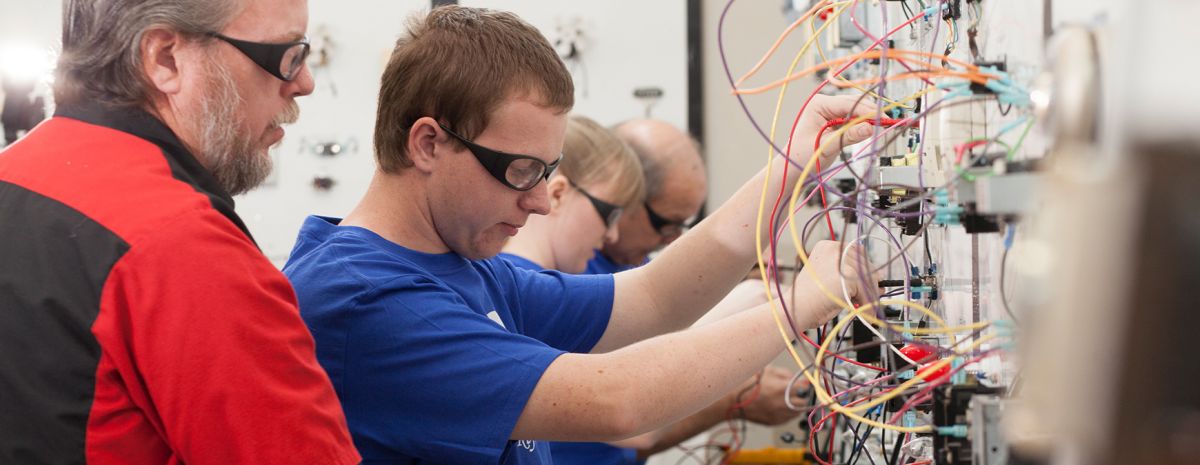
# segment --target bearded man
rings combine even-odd
[[[315,358],[313,341],[298,313],[294,292],[283,275],[262,255],[234,208],[232,196],[256,187],[270,171],[269,148],[283,138],[282,126],[299,117],[295,98],[312,93],[314,80],[306,66],[307,3],[303,0],[69,0],[64,3],[62,51],[55,84],[56,114],[0,155],[0,405],[0,463],[234,464],[241,463],[350,464],[359,461],[332,385]]]

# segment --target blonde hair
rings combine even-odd
[[[618,205],[630,207],[643,201],[646,187],[641,163],[631,148],[611,131],[588,118],[580,116],[571,116],[568,121],[563,151],[563,160],[558,172],[577,185],[586,188],[611,180],[615,182],[616,190],[612,199],[606,199]]]

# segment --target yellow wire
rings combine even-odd
[[[796,229],[796,222],[790,220],[789,229],[793,242],[797,247],[798,255],[805,267],[810,273],[818,287],[830,300],[839,306],[847,309],[852,308],[851,304],[844,301],[829,290],[825,285],[808,266],[808,257],[804,250],[803,244]],[[797,182],[789,202],[789,212],[796,210],[796,202],[803,185],[802,180],[806,179],[812,171],[819,156],[827,147],[829,142],[823,142],[809,159]],[[850,128],[873,117],[869,115],[864,115],[851,120],[833,133],[826,141],[836,140]],[[929,87],[905,98],[900,101],[910,101],[920,97],[936,89],[935,87]],[[885,107],[882,111],[886,113],[898,105],[893,104]]]
[[[762,254],[762,237],[763,219],[772,171],[773,147],[769,146],[766,171],[756,221],[756,247],[757,261],[772,314],[781,335],[786,344],[789,354],[798,365],[804,367],[804,362],[790,343],[791,339],[780,315],[781,310],[771,291],[764,258]],[[772,120],[770,138],[774,140],[779,116],[782,110],[782,104],[789,82],[783,82]],[[790,76],[802,57],[817,36],[815,35],[808,40],[797,54],[786,73]],[[849,305],[831,294],[814,272],[813,277],[819,288],[835,303],[844,308]],[[799,179],[805,179],[814,165],[816,157],[811,157]],[[930,87],[900,101],[904,102],[914,100],[935,89]],[[807,264],[807,256],[802,253],[803,246],[793,233],[793,240],[801,251],[802,260]],[[848,6],[843,6],[834,13],[835,17],[845,10]],[[839,134],[852,125],[846,125],[834,134]],[[795,194],[794,192],[791,210],[794,210]],[[829,25],[828,21],[818,32]],[[861,117],[856,123],[866,119]],[[798,187],[803,183],[797,183]]]
[[[959,355],[950,357],[928,365],[911,379],[894,388],[888,392],[866,403],[852,407],[846,407],[835,401],[829,393],[823,389],[818,377],[812,372],[823,363],[824,356],[833,337],[826,338],[819,348],[811,368],[803,372],[821,403],[831,410],[854,420],[879,428],[908,433],[920,433],[932,431],[931,426],[908,427],[889,425],[866,418],[858,414],[897,397],[910,388],[923,381],[937,371],[962,358],[962,354],[969,353],[984,343],[995,338],[994,334],[979,339],[961,351],[956,351]],[[839,321],[829,334],[839,334],[846,324],[866,311],[873,308],[875,304],[866,304],[852,311],[848,317]],[[905,305],[921,306],[907,301],[891,302]]]
[[[880,428],[903,432],[922,432],[929,431],[929,427],[900,427],[878,423],[856,414],[897,396],[925,378],[928,374],[936,371],[952,362],[954,357],[934,363],[930,369],[865,405],[848,408],[834,402],[829,394],[821,386],[819,379],[810,372],[806,372],[805,376],[813,386],[818,398],[824,403],[828,403],[830,409],[851,418]],[[850,317],[840,321],[830,333],[837,334],[847,321],[869,309],[873,308],[875,304],[868,304],[856,309],[848,309],[849,305],[830,291],[811,270],[808,264],[808,257],[803,247],[797,247],[798,256],[806,269],[810,271],[818,287],[830,300],[851,311]],[[869,114],[852,119],[836,131],[814,151],[814,155],[823,153],[830,141],[835,140],[850,128],[871,118]],[[899,300],[882,302],[891,305],[896,304],[920,310],[925,308],[910,301]],[[796,202],[803,184],[798,182],[789,203],[789,211],[794,211]],[[815,156],[809,160],[799,178],[805,180],[814,167],[817,157]],[[823,357],[832,338],[827,338],[818,350],[815,366]],[[986,327],[985,322],[974,325],[958,328],[941,328],[935,332],[949,332],[954,330]],[[793,241],[797,244],[801,244],[795,223],[790,221],[789,228]],[[928,88],[908,98],[916,98],[934,89]],[[893,104],[883,108],[885,112],[897,106]],[[797,358],[797,363],[804,367],[803,362]]]
[[[832,410],[860,422],[883,429],[909,433],[930,432],[931,427],[905,427],[886,424],[862,417],[856,413],[892,399],[957,358],[953,357],[936,363],[926,371],[863,407],[847,408],[833,402],[829,393],[825,392],[816,376],[810,370],[804,373],[820,399],[828,403]],[[801,368],[805,366],[795,348],[790,342],[788,331],[780,316],[779,302],[775,301],[770,289],[762,246],[763,219],[770,183],[774,148],[769,146],[764,182],[756,219],[756,256],[773,318],[790,355]],[[947,328],[944,321],[928,308],[914,302],[900,300],[880,303],[906,306],[930,315],[942,328],[923,328],[907,329],[890,326],[898,330],[916,334],[956,333],[986,327],[986,323],[951,328]],[[795,222],[790,222],[790,230],[793,241],[797,246],[798,255],[818,287],[830,300],[841,307],[850,309],[853,317],[873,308],[875,304],[868,304],[856,309],[832,294],[808,264],[808,258],[796,231]],[[818,36],[833,21],[827,21],[805,43],[792,62],[784,76],[790,76],[805,53],[814,42],[819,42]],[[788,81],[782,83],[771,125],[770,140],[775,140],[776,128],[788,86]],[[819,154],[824,152],[827,142],[821,144],[807,163],[799,178],[803,180],[811,173]],[[892,104],[885,108],[885,112],[932,91],[937,87],[930,87],[897,102],[889,100]],[[867,120],[870,116],[862,116],[854,119],[837,130],[828,140],[833,140],[855,125]],[[796,182],[789,204],[789,211],[793,211],[803,182]],[[816,361],[823,359],[832,338],[827,338],[819,348]],[[841,3],[841,7],[834,12],[831,19],[839,16],[857,0]],[[847,318],[839,322],[832,334],[837,334],[845,323],[853,318]],[[986,337],[976,341],[966,352],[992,338]],[[874,324],[887,324],[869,315],[863,316]]]
[[[762,191],[756,219],[756,252],[760,273],[772,315],[783,339],[790,355],[799,365],[803,366],[799,355],[790,343],[791,339],[780,315],[781,310],[778,304],[774,299],[767,276],[767,269],[762,253],[762,240],[763,218],[771,179],[772,163],[774,156],[774,148],[769,141],[767,149],[767,163]],[[782,106],[788,87],[788,82],[784,82],[781,88],[770,127],[770,141],[774,141],[779,117],[782,111]],[[798,52],[787,70],[786,75],[792,74],[802,58],[817,36],[813,35],[804,44]],[[833,13],[835,18],[857,0],[849,2],[843,2],[842,6]],[[826,22],[818,31],[823,31],[831,22]]]

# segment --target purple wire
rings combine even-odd
[[[876,208],[861,200],[852,208],[839,206],[828,208],[822,211],[850,210],[870,219],[890,235],[892,239],[903,250],[903,243],[872,214],[896,218],[911,218],[931,215],[933,211],[927,211],[923,201],[918,212],[907,213]],[[876,128],[869,149],[840,166],[835,166],[817,173],[812,173],[810,179],[802,182],[812,182],[824,185],[827,177],[844,168],[846,164],[866,158],[877,157],[884,148],[877,145],[879,138],[896,128]],[[742,95],[735,93],[735,97],[747,118],[758,133],[769,144],[776,154],[783,155],[786,161],[801,170],[803,166],[782,151],[769,137],[749,110]],[[723,36],[723,28],[725,19],[735,0],[729,0],[723,10],[718,23],[718,46],[723,68],[731,88],[736,89],[724,47]],[[881,95],[886,91],[887,47],[886,41],[881,41],[859,25],[855,18],[855,13],[852,7],[851,14],[852,22],[869,37],[880,43],[881,49],[881,67],[880,82],[875,86]],[[919,120],[927,116],[946,100],[941,99],[926,107],[921,113],[910,117],[914,120]],[[787,308],[785,299],[780,298],[781,305],[794,332],[799,331]],[[928,124],[921,127],[921,141],[917,153],[924,153]],[[919,156],[918,173],[919,188],[924,191],[923,174],[923,158]],[[936,50],[936,38],[940,33],[940,21],[934,31],[930,54]],[[826,189],[843,201],[851,197],[837,189]],[[814,218],[820,218],[819,213],[806,223],[806,233],[801,242],[807,242],[807,230]],[[900,253],[907,269],[912,267],[906,254]],[[886,31],[887,20],[886,5],[881,13]],[[874,166],[869,165],[863,179],[869,178]],[[865,265],[859,262],[860,276],[869,276],[862,267]],[[782,295],[782,289],[779,280],[775,279],[776,290]],[[909,72],[916,72],[906,63],[900,62]],[[869,282],[864,282],[864,289],[873,289]],[[882,118],[882,109],[878,108],[876,118]],[[771,263],[777,263],[777,256],[771,255]],[[863,224],[859,222],[858,231],[861,237]],[[867,190],[860,190],[858,195],[865,196]],[[904,291],[908,292],[907,278]],[[774,266],[774,273],[778,274],[777,266]],[[932,84],[927,78],[921,78],[926,82]],[[776,242],[782,236],[776,234]],[[945,0],[938,3],[943,4]]]
[[[735,0],[729,0],[722,12],[718,24],[718,34],[717,41],[719,53],[724,71],[726,75],[731,89],[737,90],[736,84],[729,67],[728,61],[723,42],[723,27],[728,12],[731,8]],[[764,140],[771,146],[775,153],[781,155],[791,163],[799,168],[804,168],[792,159],[784,151],[779,148],[762,128],[749,110],[741,94],[734,93],[741,108],[752,125]]]

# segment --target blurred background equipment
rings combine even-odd
[[[3,127],[5,145],[11,144],[45,118],[45,99],[37,92],[44,87],[44,81],[50,71],[51,60],[36,48],[23,44],[11,43],[0,45],[0,87],[3,97],[3,106],[0,112],[0,123]]]

